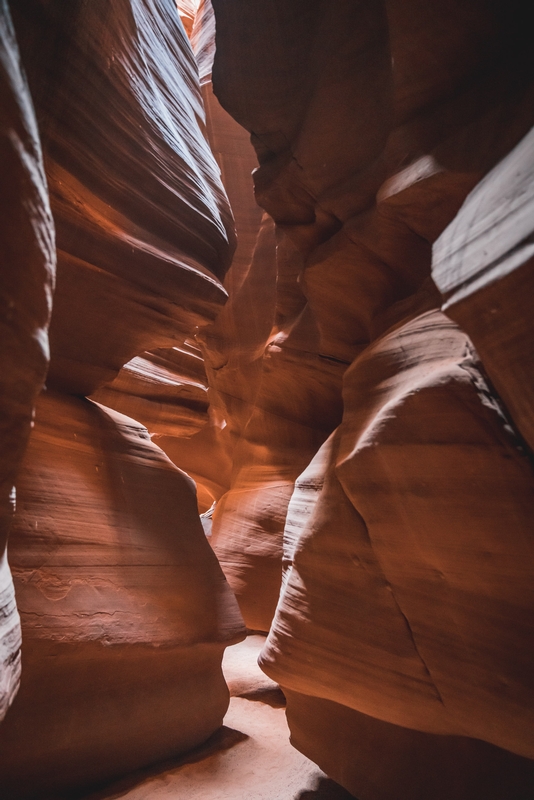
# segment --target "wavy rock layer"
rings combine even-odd
[[[47,331],[51,307],[52,286],[55,268],[54,229],[49,205],[41,151],[34,111],[20,61],[18,48],[7,4],[3,1],[0,5],[0,170],[2,177],[2,192],[0,200],[0,655],[0,720],[4,715],[17,689],[20,673],[20,627],[5,548],[15,504],[15,480],[29,436],[35,399],[42,386],[49,358]]]
[[[359,800],[388,800],[399,797],[415,800],[445,800],[483,797],[487,800],[505,800],[510,797],[526,800],[531,794],[534,777],[534,763],[530,760],[524,759],[483,742],[465,737],[431,735],[386,723],[330,701],[286,690],[288,703],[287,715],[293,744],[336,780],[351,790]],[[331,744],[327,749],[323,745],[325,739]]]
[[[211,2],[201,2],[191,38],[198,61],[207,111],[209,137],[235,214],[239,245],[225,283],[231,299],[214,324],[201,333],[209,383],[213,421],[223,420],[224,428],[217,438],[230,466],[227,489],[213,513],[212,542],[250,628],[268,630],[280,589],[282,536],[285,511],[295,479],[339,419],[339,366],[323,360],[317,351],[318,336],[313,315],[303,311],[306,301],[296,282],[295,266],[286,277],[277,268],[275,252],[276,241],[271,218],[261,213],[253,199],[251,173],[257,162],[246,131],[223,110],[211,89],[211,72],[214,53],[215,23]],[[298,253],[292,251],[290,256],[300,263]],[[330,381],[336,385],[338,391],[332,391]]]
[[[430,283],[432,244],[457,213],[467,193],[532,123],[530,69],[525,68],[525,48],[516,19],[507,7],[464,9],[454,2],[428,12],[417,3],[407,4],[293,3],[215,3],[218,48],[213,69],[214,89],[223,106],[251,133],[261,167],[255,173],[256,198],[277,222],[277,297],[275,324],[285,338],[306,306],[306,323],[298,348],[339,365],[335,379],[325,374],[329,407],[340,401],[340,379],[345,368],[375,337],[403,317],[403,308],[395,304],[414,295],[426,283],[427,299],[422,307],[437,307],[442,300]],[[241,514],[238,508],[223,521],[219,513],[217,548],[226,569],[247,561],[248,547],[230,519]],[[272,614],[273,592],[262,601],[262,581],[252,578],[260,566],[257,561],[239,592],[250,591],[266,626]],[[280,561],[283,531],[279,523],[286,511],[274,501],[271,543],[265,564],[274,553]],[[262,383],[269,394],[279,380],[279,396],[288,395],[281,372],[262,368]],[[337,421],[327,423],[328,411],[316,398],[317,423],[328,436]],[[276,414],[298,424],[300,413],[278,400]],[[254,469],[254,456],[235,462],[235,471]],[[276,480],[282,455],[273,454],[272,469]],[[304,370],[297,383],[303,392],[310,375]],[[290,368],[296,379],[302,362],[297,357]],[[268,449],[278,447],[270,435],[261,443]],[[310,414],[300,401],[306,425]],[[250,513],[243,507],[243,519],[251,522]],[[418,26],[407,25],[408,19],[419,19]],[[288,477],[290,488],[297,470]],[[265,513],[259,510],[258,528]]]
[[[207,421],[206,374],[193,339],[198,327],[211,323],[227,296],[221,282],[233,251],[233,222],[216,163],[205,138],[204,115],[196,65],[172,0],[131,0],[64,3],[29,0],[16,5],[15,24],[40,122],[58,240],[58,293],[52,322],[49,391],[39,399],[36,422],[19,485],[20,501],[14,525],[13,557],[23,628],[23,675],[21,691],[0,730],[2,795],[17,798],[96,782],[187,750],[208,738],[221,723],[229,700],[220,667],[224,647],[244,634],[238,608],[202,530],[192,481],[169,461],[140,423],[77,395],[99,391],[98,398],[146,421],[154,432],[171,437],[199,430]]]
[[[220,668],[223,647],[241,638],[241,623],[237,606],[203,533],[197,513],[194,485],[152,442],[141,424],[92,402],[48,392],[39,400],[36,424],[19,482],[19,507],[14,525],[11,556],[23,629],[24,670],[20,693],[0,731],[2,787],[8,796],[21,797],[39,791],[105,779],[190,748],[204,740],[221,724],[229,698]]]
[[[433,276],[446,301],[444,310],[468,332],[482,357],[486,370],[530,448],[534,451],[533,386],[532,320],[531,309],[534,249],[532,215],[534,204],[534,129],[505,158],[495,167],[467,198],[456,218],[434,245]]]
[[[323,426],[324,440],[338,423],[323,412],[340,401],[340,380],[343,374],[343,422],[291,491],[273,493],[272,502],[220,509],[219,529],[242,522],[233,560],[250,563],[270,531],[270,554],[288,566],[273,628],[261,661],[271,676],[289,689],[288,715],[291,722],[294,693],[335,706],[344,743],[342,761],[319,718],[296,745],[337,765],[335,777],[357,795],[382,799],[385,790],[351,769],[357,754],[361,713],[401,731],[466,737],[467,744],[446,746],[436,757],[445,773],[461,748],[474,748],[453,789],[461,797],[477,798],[477,773],[489,750],[472,743],[479,738],[522,756],[533,757],[531,647],[534,601],[528,580],[533,554],[529,534],[534,484],[532,467],[519,438],[520,418],[507,398],[511,421],[487,381],[469,339],[439,312],[443,299],[431,280],[432,246],[455,217],[469,193],[532,127],[533,64],[520,4],[398,2],[357,4],[347,2],[247,3],[213,0],[217,24],[217,50],[213,70],[214,89],[223,106],[251,133],[260,165],[255,175],[256,198],[277,223],[279,307],[282,328],[306,306],[307,326],[301,328],[291,373],[298,383],[291,415],[285,409],[286,377],[282,356],[260,388],[281,386],[275,414],[287,420],[286,441],[300,425]],[[459,236],[445,238],[445,252],[460,243],[467,261],[469,221],[501,194],[495,191],[482,201],[478,188],[459,215]],[[303,352],[338,365],[320,389],[302,369]],[[271,608],[258,564],[239,591],[252,594],[265,620]],[[384,773],[393,786],[402,758],[389,758],[377,732],[377,745],[384,756]],[[501,754],[497,795],[504,800],[510,762]],[[486,324],[488,353],[490,324],[477,317],[482,297],[470,324],[475,338]],[[285,452],[272,434],[260,452]],[[533,789],[531,776],[517,782],[517,797]],[[411,787],[399,779],[398,797],[412,800]],[[417,746],[415,735],[410,742],[399,733],[399,752]],[[413,761],[423,787],[429,766]],[[504,362],[509,335],[504,332],[498,357]],[[520,323],[513,363],[521,364]],[[502,225],[515,227],[501,209]],[[501,255],[490,247],[489,262]],[[286,517],[286,545],[280,531]]]
[[[528,534],[534,512],[531,465],[490,396],[466,336],[439,312],[428,312],[375,341],[345,374],[343,423],[321,455],[299,481],[299,493],[293,497],[288,532],[303,531],[285,555],[292,564],[262,663],[271,676],[294,691],[322,697],[393,724],[437,734],[471,735],[525,756],[533,757],[531,653],[521,645],[530,638],[533,602],[529,576],[534,565]],[[302,509],[315,488],[314,510],[303,520]]]
[[[216,165],[203,132],[204,115],[193,55],[172,0],[99,0],[95,3],[72,2],[67,15],[62,3],[25,0],[17,6],[16,22],[26,67],[41,122],[54,217],[56,221],[59,258],[56,307],[51,330],[52,361],[49,384],[70,392],[85,395],[114,378],[121,366],[146,350],[179,345],[199,326],[211,321],[227,297],[220,281],[230,263],[233,224]]]

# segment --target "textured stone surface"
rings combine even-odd
[[[328,779],[320,769],[291,746],[280,689],[257,668],[256,660],[264,638],[250,635],[245,641],[227,649],[223,661],[223,672],[230,689],[231,699],[223,728],[202,747],[183,757],[135,774],[90,796],[86,800],[105,800],[120,796],[126,800],[141,800],[153,796],[170,800],[185,798],[189,800],[352,800],[352,796],[341,787]]]
[[[34,112],[23,70],[7,3],[0,2],[0,172],[2,176],[2,191],[0,199],[0,720],[4,715],[17,687],[20,673],[20,629],[5,548],[15,504],[14,484],[30,431],[34,402],[43,382],[49,357],[47,332],[51,307],[52,287],[55,268],[54,233],[42,161],[41,149]]]
[[[89,4],[73,1],[66,15],[62,3],[26,0],[16,5],[16,22],[24,59],[41,124],[59,253],[56,307],[51,330],[52,364],[48,383],[71,392],[86,394],[114,378],[121,366],[146,350],[179,345],[200,326],[212,320],[227,296],[218,278],[223,277],[232,256],[233,224],[216,165],[203,133],[204,117],[194,57],[172,0],[102,0]]]
[[[368,2],[202,0],[193,24],[192,3],[177,4],[200,69],[208,135],[234,208],[240,244],[228,274],[234,229],[215,162],[207,150],[196,65],[172,0],[75,1],[66,12],[57,1],[20,0],[15,17],[42,128],[60,244],[59,302],[52,326],[52,387],[86,393],[145,422],[154,438],[198,481],[200,511],[212,506],[203,522],[251,628],[267,630],[279,602],[261,664],[287,691],[294,744],[363,800],[449,799],[529,800],[534,791],[532,723],[532,526],[534,482],[526,441],[530,441],[531,140],[534,73],[525,7],[521,2],[388,0]],[[137,425],[86,401],[48,394],[29,458],[28,507],[21,510],[17,575],[29,643],[27,679],[6,723],[6,765],[13,795],[47,778],[49,765],[68,785],[99,769],[103,777],[164,755],[192,746],[218,724],[225,701],[218,666],[224,642],[239,634],[238,610],[217,607],[218,589],[228,592],[202,534],[190,483],[167,487],[172,468]],[[170,518],[176,505],[211,567],[205,583],[195,578],[186,546],[169,558]],[[121,469],[101,475],[93,438],[74,443],[78,430],[94,431],[96,419],[112,420],[98,446]],[[121,681],[137,699],[125,731]],[[162,530],[165,554],[143,539]],[[74,757],[63,753],[70,728],[76,731]],[[38,514],[32,529],[32,508],[46,501],[55,512]],[[103,684],[114,702],[104,727]],[[54,670],[48,655],[60,646],[63,654]],[[87,681],[88,666],[106,682]],[[173,703],[188,717],[177,722]],[[170,686],[173,669],[183,679]]]
[[[188,36],[190,37],[192,32],[198,5],[198,0],[177,0],[177,8],[185,30]]]
[[[206,375],[194,338],[197,328],[211,323],[227,296],[221,282],[231,259],[234,235],[232,218],[217,166],[205,138],[203,107],[194,57],[172,0],[127,0],[64,4],[29,0],[16,5],[15,24],[40,124],[58,239],[58,302],[54,309],[51,338],[52,363],[18,486],[20,500],[14,524],[13,557],[23,631],[21,690],[1,728],[0,784],[2,796],[19,798],[103,780],[195,747],[219,728],[229,700],[220,667],[224,648],[244,634],[239,609],[202,530],[193,481],[171,463],[139,422],[77,395],[99,390],[98,399],[137,416],[161,437],[189,436],[207,423]],[[28,316],[29,335],[39,336],[38,297]],[[28,206],[28,198],[14,186],[11,194]],[[36,203],[34,224],[45,214]],[[41,248],[47,244],[43,223]]]
[[[533,598],[530,584],[533,556],[528,533],[534,511],[531,466],[485,385],[467,337],[439,312],[427,312],[378,339],[348,368],[344,385],[345,412],[342,426],[300,480],[288,521],[287,560],[293,562],[262,661],[264,669],[284,686],[307,694],[320,696],[391,723],[433,733],[471,735],[526,756],[533,757],[531,650],[521,645],[531,637]]]
[[[229,697],[219,668],[224,647],[239,638],[242,630],[238,608],[204,535],[197,512],[194,485],[153,443],[141,424],[94,403],[49,392],[39,399],[36,423],[18,485],[19,507],[14,525],[11,556],[22,623],[24,668],[21,690],[0,731],[0,772],[6,796],[21,797],[29,793],[104,779],[186,750],[202,742],[221,724]]]
[[[309,325],[301,330],[299,348],[339,366],[326,382],[332,410],[343,373],[343,422],[297,482],[297,491],[240,509],[219,507],[214,514],[214,531],[234,515],[244,521],[233,561],[247,562],[272,529],[271,551],[288,566],[275,620],[262,661],[271,676],[294,692],[331,702],[394,726],[428,734],[477,738],[532,758],[532,624],[534,605],[530,587],[533,474],[509,401],[505,415],[468,338],[438,310],[444,300],[432,281],[432,246],[455,217],[468,194],[525,135],[532,125],[533,64],[521,4],[387,2],[246,3],[213,0],[218,33],[212,83],[223,106],[251,133],[260,165],[254,176],[256,198],[277,222],[277,270],[285,323],[305,306]],[[325,416],[316,386],[301,372],[301,352],[291,375],[318,400],[314,405],[296,401],[285,436],[302,422],[323,425],[324,440],[337,424]],[[503,317],[502,334],[484,322],[482,297],[471,313],[474,338],[505,341],[528,330]],[[305,753],[336,757],[335,746],[318,718],[301,745]],[[477,190],[460,213],[444,250],[491,201]],[[472,772],[460,770],[454,790],[473,798],[482,756],[473,757]],[[258,564],[250,572],[247,588],[267,619],[269,611]],[[348,771],[358,752],[358,723],[347,730],[343,757]],[[528,319],[526,271],[515,275],[518,316]],[[282,365],[272,362],[271,381],[285,387]],[[454,748],[440,752],[438,772],[455,759]],[[528,368],[520,344],[511,360]],[[280,531],[289,501],[285,546]],[[505,345],[487,360],[509,356]],[[499,792],[507,784],[504,757]],[[446,313],[464,322],[449,303]],[[352,725],[349,710],[340,725]],[[268,448],[281,447],[271,434]],[[335,775],[343,783],[343,762]]]
[[[323,377],[331,410],[340,399],[340,380],[345,368],[378,335],[401,319],[415,292],[427,292],[419,308],[437,308],[442,300],[430,281],[432,244],[454,217],[467,194],[488,169],[513,146],[532,122],[531,65],[525,60],[526,46],[513,11],[503,4],[488,9],[482,2],[467,10],[455,1],[430,9],[419,3],[291,3],[276,2],[243,4],[213,0],[217,25],[217,52],[213,68],[214,89],[223,106],[250,132],[260,165],[254,176],[256,198],[277,222],[277,297],[274,323],[283,340],[298,334],[298,349],[331,364]],[[288,497],[258,507],[258,520],[232,504],[232,513],[214,512],[215,545],[228,572],[248,562],[252,550],[261,558],[260,536],[255,535],[253,545],[239,531],[239,518],[254,531],[272,525],[268,558],[279,560],[282,549],[282,524]],[[316,420],[310,423],[309,406],[299,398],[283,407],[290,388],[279,389],[276,414],[287,420],[283,438],[293,423],[319,426],[328,436],[337,422],[322,404],[299,352],[290,365],[300,391],[314,393]],[[273,564],[270,594],[263,593],[257,558],[248,579],[232,579],[240,594],[249,590],[266,626],[272,611],[275,580]],[[278,362],[271,361],[268,347],[263,358],[260,387],[267,393],[284,384],[285,351],[282,346]],[[254,457],[235,450],[234,475],[256,469]],[[270,451],[274,476],[279,472],[276,437],[270,432],[262,444]],[[314,445],[297,445],[309,462]],[[287,496],[298,470],[289,470]],[[293,328],[304,307],[306,324]],[[259,393],[255,401],[259,413],[265,402]],[[227,417],[235,420],[240,412],[229,407]],[[270,431],[268,422],[258,424]]]
[[[287,691],[288,715],[292,743],[322,768],[329,775],[351,790],[358,800],[429,800],[469,800],[481,798],[485,800],[526,800],[531,797],[534,784],[534,763],[480,741],[464,737],[430,735],[383,722],[327,700]],[[322,746],[326,739],[329,747]]]
[[[137,419],[147,427],[151,433],[159,436],[190,437],[208,423],[207,379],[201,352],[194,342],[186,342],[180,346],[148,352],[127,363],[113,382],[92,393],[92,399]]]
[[[534,249],[532,214],[534,203],[534,133],[532,129],[503,161],[499,163],[469,195],[457,216],[434,246],[433,276],[446,301],[444,310],[468,332],[482,357],[486,370],[530,448],[534,450],[533,387],[534,366],[532,348],[532,313]]]

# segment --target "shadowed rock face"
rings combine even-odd
[[[193,21],[193,4],[170,0],[24,1],[13,4],[17,32],[40,127],[58,237],[58,287],[51,329],[52,364],[21,476],[11,555],[22,616],[25,668],[21,690],[0,730],[2,789],[13,799],[102,779],[196,746],[220,724],[228,700],[219,667],[223,648],[242,635],[240,614],[200,526],[192,483],[150,440],[151,436],[199,482],[199,509],[211,506],[212,542],[250,629],[271,630],[260,663],[287,693],[293,743],[362,800],[521,800],[533,794],[532,543],[533,490],[530,385],[530,338],[532,51],[523,3],[469,2],[278,0],[203,0]],[[52,265],[51,225],[35,131],[9,28],[3,28],[8,60],[2,62],[8,116],[1,118],[10,200],[0,233],[13,263],[30,265],[33,306],[21,304],[20,269],[7,281],[6,308],[25,309],[20,327],[6,314],[15,386],[5,385],[14,456],[5,461],[6,508],[46,361],[45,339]],[[7,577],[7,644],[1,704],[8,705],[17,676],[17,622]],[[234,225],[218,170],[233,205],[240,242],[230,270]]]
[[[35,399],[42,386],[49,358],[47,332],[55,267],[54,230],[48,199],[39,139],[32,103],[22,68],[14,31],[6,2],[0,4],[0,172],[3,180],[0,201],[0,719],[3,717],[16,691],[20,674],[20,629],[5,548],[15,504],[14,484],[29,436]]]
[[[16,25],[43,136],[52,206],[57,228],[59,260],[56,305],[51,334],[52,358],[49,385],[84,395],[111,380],[126,362],[146,350],[179,344],[199,326],[211,321],[227,296],[220,282],[230,262],[233,222],[215,164],[202,130],[204,116],[193,55],[171,0],[143,0],[70,4],[67,14],[62,4],[28,0],[17,5]]]
[[[532,211],[534,203],[534,131],[531,131],[485,178],[468,197],[457,216],[434,246],[433,275],[444,296],[446,313],[469,333],[482,357],[487,371],[530,449],[534,451],[534,425],[532,413],[532,316],[530,312],[534,253]]]
[[[296,421],[311,429],[309,443],[301,437],[290,460],[295,468],[312,457],[319,437],[326,438],[340,420],[333,410],[340,401],[340,382],[345,369],[375,337],[403,318],[402,300],[413,308],[412,297],[419,296],[420,311],[441,305],[441,298],[430,280],[433,243],[455,216],[467,194],[532,124],[532,72],[515,9],[501,4],[447,4],[431,10],[416,3],[271,3],[213,3],[217,19],[217,54],[213,70],[214,88],[224,107],[251,132],[260,165],[254,175],[256,198],[277,222],[277,298],[272,337],[280,331],[278,363],[284,361],[293,336],[308,360],[316,358],[315,374],[325,369],[321,382],[330,389],[315,391],[310,406],[295,394],[312,387],[300,353],[287,366],[299,389],[284,385],[286,369],[274,365],[269,347],[260,371],[262,387],[254,400],[256,416],[275,412],[283,441]],[[269,434],[250,433],[262,451],[244,453],[244,440],[235,454],[233,486],[242,489],[241,480],[258,492],[258,517],[253,520],[245,494],[233,500],[228,515],[219,508],[214,515],[214,543],[250,626],[269,627],[279,578],[285,510],[298,469],[284,469],[270,420],[257,424]],[[261,500],[268,483],[286,484],[285,500]],[[259,532],[251,545],[240,530],[241,514],[245,531],[250,524]],[[270,472],[250,477],[267,452]],[[260,392],[278,395],[275,410]],[[241,409],[229,409],[230,422],[243,416]],[[260,578],[262,558],[271,590]],[[270,521],[266,519],[265,506],[273,508]],[[202,59],[209,50],[204,40]]]
[[[193,481],[171,463],[139,422],[80,396],[88,393],[140,419],[160,436],[190,435],[207,423],[206,374],[194,337],[198,327],[211,323],[228,296],[221,282],[231,260],[234,236],[232,216],[204,130],[204,112],[193,54],[172,0],[142,0],[65,4],[29,0],[16,4],[15,26],[39,122],[54,217],[58,234],[58,286],[51,333],[52,364],[18,484],[20,501],[10,542],[23,630],[23,679],[21,691],[1,729],[0,785],[6,797],[22,797],[98,781],[190,749],[206,739],[220,725],[229,701],[220,666],[224,647],[244,635],[239,610],[200,525]],[[18,307],[19,296],[30,298],[10,336],[14,398],[10,412],[20,430],[5,477],[11,484],[29,430],[32,403],[44,375],[53,254],[52,229],[35,128],[24,83],[15,70],[16,55],[7,63],[6,108],[14,114],[2,122],[8,171],[9,228],[0,230],[9,258],[6,306]],[[2,671],[3,706],[17,679],[17,661],[6,651],[7,670]],[[17,645],[16,610],[11,602],[10,644]]]
[[[477,783],[492,785],[481,764],[492,757],[476,739],[532,759],[532,625],[534,602],[531,591],[533,466],[519,433],[527,438],[532,414],[528,387],[519,387],[519,370],[527,365],[530,228],[527,220],[530,199],[529,144],[519,145],[534,121],[532,52],[525,36],[525,13],[519,4],[387,2],[241,3],[213,0],[217,25],[213,86],[223,106],[251,133],[260,165],[254,176],[256,197],[277,223],[279,285],[300,296],[299,348],[292,371],[301,394],[289,394],[281,362],[270,361],[272,386],[279,380],[276,414],[287,422],[284,436],[255,437],[268,464],[284,463],[285,445],[302,425],[323,427],[324,446],[298,480],[293,496],[295,453],[288,460],[286,485],[269,488],[270,472],[255,471],[256,456],[235,451],[235,469],[256,488],[251,502],[220,504],[214,516],[215,544],[248,620],[270,620],[275,581],[286,567],[281,596],[262,662],[269,675],[289,689],[288,716],[302,704],[318,716],[315,725],[295,724],[295,742],[306,754],[332,764],[332,776],[359,797],[382,798],[396,785],[396,798],[412,799],[414,782],[435,795],[426,760],[413,760],[414,775],[407,781],[398,756],[387,757],[389,736],[408,728],[418,735],[398,748],[436,748],[434,736],[465,737],[435,751],[437,776],[463,752],[467,761],[448,787],[455,797],[477,798]],[[373,744],[382,754],[383,783],[348,766],[361,755],[359,713],[384,723],[373,728]],[[492,796],[524,798],[534,791],[533,774],[503,755]],[[340,365],[317,386],[303,370],[302,352]],[[321,722],[322,704],[328,701],[331,724],[339,723],[342,758]],[[506,202],[521,208],[514,219],[498,200],[504,187]],[[334,407],[342,399],[342,424],[323,412]],[[457,321],[480,343],[483,364]],[[505,253],[509,269],[489,271]],[[495,167],[518,144],[519,156]],[[314,395],[316,404],[286,400]],[[491,325],[492,308],[503,328]],[[478,240],[472,224],[487,232]],[[273,577],[267,591],[267,563]]]
[[[262,663],[272,677],[292,689],[332,700],[391,723],[431,733],[471,735],[531,758],[532,703],[531,652],[521,644],[530,637],[533,602],[529,580],[533,560],[528,535],[534,510],[531,465],[490,396],[467,338],[441,312],[428,312],[378,338],[348,369],[344,383],[345,410],[343,423],[298,482],[287,521],[288,540],[286,558],[291,565]]]
[[[219,667],[224,646],[241,638],[241,622],[236,603],[203,533],[197,511],[193,482],[152,443],[146,429],[134,421],[90,401],[48,392],[39,400],[36,423],[18,485],[19,505],[12,536],[11,555],[23,632],[23,674],[21,691],[0,730],[0,773],[7,796],[20,797],[32,792],[105,779],[191,748],[206,739],[222,722],[229,698]]]

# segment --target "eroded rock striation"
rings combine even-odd
[[[451,2],[432,7],[418,3],[240,3],[213,0],[218,29],[213,84],[221,103],[251,134],[260,165],[255,174],[256,197],[277,223],[279,281],[299,297],[310,323],[300,341],[302,350],[340,366],[328,379],[328,409],[343,400],[341,425],[317,399],[310,419],[307,403],[296,402],[284,439],[304,424],[323,424],[326,443],[296,483],[289,467],[286,494],[265,505],[227,509],[241,523],[232,561],[249,564],[247,590],[268,619],[269,601],[253,558],[261,555],[263,530],[277,531],[269,540],[274,557],[287,565],[282,591],[261,664],[288,692],[288,714],[294,743],[355,795],[370,800],[416,796],[477,797],[477,780],[497,799],[532,792],[532,626],[534,604],[529,581],[533,557],[530,535],[534,481],[530,453],[522,440],[531,412],[527,397],[512,378],[514,401],[495,392],[522,363],[529,322],[512,322],[505,292],[501,305],[495,305],[505,271],[490,273],[489,266],[520,248],[509,299],[520,320],[525,317],[530,232],[498,200],[501,188],[521,219],[527,218],[528,144],[519,144],[532,125],[533,64],[519,5]],[[366,729],[383,756],[380,764],[354,770]],[[462,304],[454,294],[480,275],[491,287]],[[284,384],[284,371],[272,361],[272,379]],[[263,449],[284,450],[272,434]],[[482,362],[458,321],[480,346]],[[492,327],[488,302],[503,324]],[[297,360],[302,393],[308,379]],[[472,221],[488,233],[477,240]],[[411,753],[411,774],[404,768],[405,753]],[[322,394],[310,380],[307,396]],[[452,260],[462,265],[452,275],[447,269]]]
[[[187,750],[209,737],[220,725],[229,701],[220,667],[224,647],[244,636],[238,607],[200,525],[194,484],[151,440],[149,433],[172,438],[198,431],[208,422],[206,374],[194,337],[198,328],[212,323],[228,295],[222,284],[234,247],[234,224],[218,168],[206,141],[204,112],[195,61],[173,0],[128,0],[65,4],[32,0],[14,4],[15,27],[39,122],[57,238],[58,266],[57,292],[51,326],[51,366],[18,485],[20,501],[13,528],[12,560],[22,621],[23,676],[21,690],[0,730],[2,796],[18,798],[96,782]],[[34,297],[34,319],[28,314],[28,337],[37,338],[47,319]],[[36,255],[31,266],[42,295],[49,291]],[[46,263],[45,212],[36,205],[34,226],[42,215],[42,263]],[[45,358],[33,369],[43,377]],[[29,428],[31,402],[24,410]]]
[[[59,261],[55,312],[51,330],[52,360],[48,383],[65,391],[85,395],[113,379],[124,364],[146,350],[180,344],[199,326],[211,322],[227,297],[220,282],[231,260],[233,223],[217,169],[202,129],[204,116],[194,57],[171,0],[143,0],[70,4],[67,15],[61,3],[17,2],[15,20],[24,60],[39,117],[57,234]]]
[[[6,542],[15,506],[15,482],[30,432],[34,403],[44,381],[49,355],[47,334],[55,269],[54,228],[49,204],[36,119],[25,76],[7,3],[0,2],[0,172],[3,177],[0,203],[0,719],[4,716],[17,688],[20,675],[20,628],[6,552]]]
[[[139,423],[87,400],[48,391],[38,402],[36,423],[18,485],[19,503],[12,538],[12,561],[23,630],[23,672],[20,692],[0,731],[0,772],[5,796],[19,796],[105,779],[190,749],[205,740],[221,723],[229,700],[220,665],[224,647],[241,636],[241,623],[237,605],[203,533],[199,519],[193,481],[170,462]]]
[[[38,121],[57,234],[58,284],[51,330],[51,368],[20,477],[11,553],[23,628],[22,686],[0,730],[0,785],[8,797],[19,798],[101,780],[194,747],[220,725],[228,700],[219,665],[223,648],[244,634],[234,591],[248,628],[270,632],[260,664],[285,690],[293,744],[361,800],[525,800],[534,793],[532,525],[534,492],[531,384],[532,146],[534,63],[523,2],[293,0],[200,0],[74,0],[19,0],[11,9]],[[4,26],[2,157],[8,164],[8,203],[0,232],[8,259],[6,376],[6,434],[14,438],[1,463],[6,511],[46,364],[45,338],[54,255],[51,223],[36,128],[10,25]],[[17,680],[17,622],[7,577],[8,620],[0,713],[6,709]]]

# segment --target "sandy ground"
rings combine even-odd
[[[89,796],[85,800],[185,800],[351,800],[352,796],[324,775],[319,768],[291,746],[283,707],[284,699],[278,687],[261,672],[256,661],[264,640],[261,636],[254,635],[226,651],[223,668],[232,696],[223,728],[205,745],[178,762],[142,771]]]

